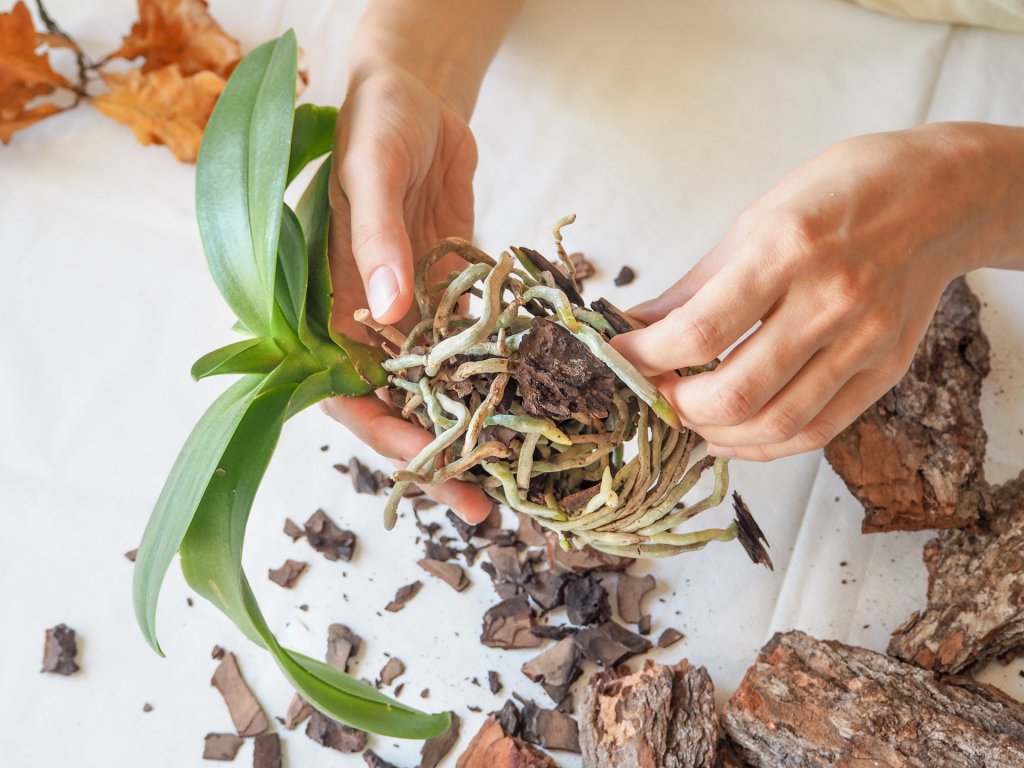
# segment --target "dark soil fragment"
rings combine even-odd
[[[334,623],[328,626],[327,650],[325,657],[327,663],[342,671],[347,672],[351,661],[358,654],[363,639],[344,624]]]
[[[324,555],[329,561],[351,561],[356,543],[356,537],[354,533],[339,528],[322,509],[316,511],[305,524],[305,530],[308,542],[313,548]]]
[[[427,539],[424,543],[424,554],[427,559],[437,560],[442,562],[446,562],[454,557],[454,551],[447,545]]]
[[[254,748],[253,768],[282,768],[282,757],[280,737],[275,733],[269,733],[256,736]]]
[[[305,536],[305,530],[292,520],[290,518],[286,518],[283,529],[284,533],[291,538],[293,542]]]
[[[557,287],[565,293],[570,302],[580,307],[584,306],[583,300],[576,288],[562,270],[554,265],[545,257],[534,249],[520,246],[518,250],[526,254],[540,270],[549,272]]]
[[[459,737],[461,721],[457,714],[453,712],[449,712],[451,720],[449,728],[441,734],[424,742],[421,748],[421,756],[418,768],[436,768],[452,749]]]
[[[512,699],[507,699],[500,710],[496,713],[492,713],[492,716],[496,716],[505,734],[509,736],[518,736],[521,731],[522,723],[522,716],[520,711]]]
[[[449,584],[455,591],[460,592],[469,585],[469,580],[463,568],[455,562],[444,562],[427,558],[416,561],[419,566],[432,575]]]
[[[567,637],[533,658],[522,666],[522,672],[529,679],[540,684],[556,704],[564,700],[572,684],[581,675],[581,651],[572,637]]]
[[[349,461],[348,465],[334,465],[335,469],[350,476],[355,492],[362,494],[376,495],[380,488],[379,483],[374,471],[365,466],[359,459],[353,456]]]
[[[211,659],[215,660],[219,660],[223,658],[225,653],[225,649],[218,645],[215,645],[211,650]]]
[[[128,551],[124,553],[124,557],[130,561],[134,563],[136,560],[137,552],[137,548]]]
[[[567,615],[571,623],[578,625],[586,625],[600,623],[607,620],[611,613],[606,590],[593,574],[587,574],[582,577],[571,579],[566,584],[564,592]]]
[[[942,766],[948,768],[1024,765],[1024,706],[993,688],[967,678],[941,678],[931,672],[875,652],[830,641],[820,641],[800,632],[779,633],[765,646],[724,709],[722,722],[729,735],[744,751],[744,758],[754,766]]]
[[[773,571],[773,564],[767,552],[768,543],[764,534],[754,519],[747,505],[738,492],[734,491],[732,495],[738,531],[738,539],[751,560],[756,564],[761,564]]]
[[[556,763],[543,753],[515,737],[506,735],[497,719],[489,717],[456,763],[456,768],[557,768]]]
[[[606,667],[612,667],[638,654],[646,652],[652,647],[648,640],[614,622],[608,621],[597,627],[582,630],[575,635],[574,639],[584,657]]]
[[[644,614],[637,623],[637,632],[644,636],[649,635],[651,630],[651,614]]]
[[[77,651],[76,632],[62,623],[45,631],[44,652],[41,672],[58,674],[68,676],[78,671],[79,667],[75,661]]]
[[[693,667],[685,660],[671,667],[647,661],[641,670],[632,674],[625,668],[608,669],[593,677],[584,692],[580,720],[580,740],[585,764],[590,768],[715,768],[719,728],[715,707],[713,685],[705,669]]]
[[[985,660],[996,658],[1006,659],[1019,654],[1024,645],[1024,475],[1023,471],[1017,478],[992,490],[993,512],[976,530],[942,531],[924,547],[924,559],[929,576],[927,609],[916,613],[894,632],[888,650],[890,654],[936,672],[957,673]]]
[[[642,598],[656,587],[656,581],[650,573],[640,577],[622,573],[617,578],[617,583],[616,587],[618,610],[623,621],[630,623],[639,623],[642,617]]]
[[[242,738],[234,734],[216,733],[209,733],[205,736],[204,743],[203,759],[217,761],[233,761],[243,742]]]
[[[619,287],[631,284],[635,279],[636,275],[633,269],[627,266],[623,266],[620,270],[618,274],[614,279],[614,284]]]
[[[535,625],[535,616],[524,594],[504,600],[491,608],[484,614],[481,641],[484,645],[505,649],[538,647],[543,642],[530,631]]]
[[[308,565],[306,562],[298,561],[287,559],[281,567],[269,570],[268,575],[270,580],[279,585],[285,588],[292,588],[297,580],[305,571]]]
[[[564,604],[565,585],[571,577],[568,573],[558,573],[551,571],[534,572],[532,579],[526,582],[525,587],[527,593],[537,604],[542,610],[549,610]]]
[[[537,625],[530,630],[536,636],[543,639],[561,640],[565,638],[574,636],[580,629],[567,625]]]
[[[499,674],[494,670],[490,670],[488,673],[488,686],[491,693],[496,694],[500,692],[503,686],[502,685]]]
[[[387,761],[386,761],[371,749],[367,749],[361,754],[368,768],[398,768],[393,764]]]
[[[394,680],[405,672],[405,666],[403,662],[396,657],[391,657],[380,671],[379,676],[380,680],[383,685],[390,685]]]
[[[904,378],[825,448],[825,457],[865,508],[864,532],[961,527],[974,523],[991,509],[983,469],[987,437],[982,425],[979,401],[983,380],[989,371],[989,343],[978,320],[980,303],[963,278],[956,278],[943,294],[934,318]]]
[[[344,753],[352,753],[359,752],[366,748],[368,737],[364,731],[345,725],[327,717],[315,709],[305,729],[306,736],[322,746],[328,747]]]
[[[611,370],[590,352],[585,345],[566,330],[552,322],[541,318],[535,318],[512,361],[512,367],[523,401],[523,409],[528,415],[561,420],[578,413],[593,418],[607,418],[617,380]]]
[[[219,691],[224,699],[239,736],[244,737],[255,736],[267,730],[269,723],[260,704],[243,678],[234,653],[226,652],[220,662],[211,680],[211,685]]]
[[[667,648],[685,638],[685,635],[672,627],[665,629],[658,638],[657,642],[658,648]]]
[[[460,517],[452,510],[448,509],[446,512],[446,516],[453,526],[463,542],[469,542],[472,537],[476,534],[479,526],[469,524]]]
[[[313,714],[314,708],[299,694],[295,692],[290,702],[283,723],[284,727],[289,730],[293,730]]]
[[[145,714],[146,713],[153,711],[154,708],[152,704],[151,704],[147,702],[143,704],[142,710]]]
[[[418,593],[422,586],[422,582],[418,580],[398,588],[394,598],[384,609],[390,612],[397,612],[403,609],[406,603],[414,597]]]

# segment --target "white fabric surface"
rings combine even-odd
[[[135,545],[167,471],[195,419],[227,382],[190,383],[187,370],[197,356],[232,339],[230,316],[207,274],[194,222],[192,168],[178,164],[165,149],[138,147],[128,131],[84,107],[27,130],[0,151],[0,290],[5,347],[0,373],[0,581],[4,653],[0,655],[0,755],[7,766],[199,767],[204,733],[232,730],[223,702],[208,684],[214,642],[237,652],[247,678],[271,715],[283,715],[291,692],[267,655],[250,645],[214,608],[199,600],[188,609],[186,587],[175,565],[167,581],[158,618],[167,660],[153,655],[136,629],[130,607],[131,566],[121,554]],[[836,0],[640,2],[559,0],[529,4],[486,81],[473,124],[480,144],[477,239],[489,251],[517,242],[549,249],[550,226],[571,210],[580,218],[567,233],[569,248],[583,250],[604,270],[589,288],[625,307],[660,290],[712,245],[743,206],[797,164],[842,138],[945,118],[1024,123],[1024,37],[891,18]],[[406,662],[404,701],[438,710],[453,707],[464,716],[462,748],[483,720],[464,707],[497,708],[511,689],[547,701],[517,670],[533,652],[498,652],[478,644],[481,614],[495,599],[486,576],[475,570],[473,587],[458,597],[416,568],[415,530],[408,514],[390,534],[379,525],[383,500],[357,495],[331,465],[356,453],[376,466],[385,466],[315,410],[289,423],[249,524],[246,564],[258,595],[281,639],[314,655],[322,654],[327,623],[345,621],[368,640],[356,674],[374,678],[390,652]],[[771,632],[793,627],[882,650],[892,629],[924,601],[925,577],[919,550],[929,534],[860,535],[861,509],[818,454],[761,465],[734,463],[733,486],[745,495],[771,542],[775,573],[751,566],[738,545],[713,545],[704,552],[637,568],[657,573],[660,587],[650,602],[655,635],[669,625],[685,631],[687,640],[654,658],[707,665],[724,701]],[[983,391],[991,480],[1003,481],[1024,465],[1023,274],[981,272],[969,279],[985,302],[982,321],[993,343],[993,371]],[[338,104],[343,95],[345,47],[362,4],[311,0],[256,4],[213,0],[213,12],[247,49],[294,24],[311,73],[309,101]],[[135,11],[126,0],[50,0],[52,14],[94,52],[112,49]],[[354,564],[333,564],[279,532],[286,514],[300,523],[319,506],[361,537]],[[44,629],[60,621],[79,630],[81,674],[68,678],[37,674]],[[360,766],[361,759],[324,750],[298,732],[284,736],[290,766]],[[290,556],[312,564],[294,591],[283,591],[261,575]],[[414,765],[418,744],[373,737],[373,748],[400,765]],[[426,586],[402,613],[377,615],[399,586],[421,577]],[[1016,664],[988,671],[986,678],[1023,697]],[[623,262],[639,273],[634,285],[616,290],[610,280]],[[507,689],[493,697],[485,688],[487,669],[499,669]],[[721,509],[706,522],[725,522]]]

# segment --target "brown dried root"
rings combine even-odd
[[[492,498],[536,519],[540,525],[556,532],[564,549],[585,544],[606,552],[633,557],[669,556],[701,548],[711,541],[728,541],[741,536],[750,545],[749,524],[681,533],[670,530],[723,501],[728,489],[728,461],[694,454],[701,438],[681,425],[677,415],[659,391],[608,343],[608,339],[637,325],[603,299],[585,308],[570,271],[567,276],[534,250],[513,248],[519,264],[506,252],[496,260],[464,241],[451,238],[438,243],[416,267],[416,300],[423,319],[405,336],[393,328],[377,325],[362,311],[357,318],[386,338],[392,358],[383,364],[390,373],[389,396],[407,419],[433,429],[436,438],[399,473],[385,509],[385,526],[395,525],[397,505],[409,483],[438,483],[455,477],[478,483]],[[436,286],[427,285],[428,268],[452,251],[471,265]],[[709,468],[715,481],[709,496],[686,504],[683,500]],[[560,229],[572,219],[562,219],[554,229],[560,261],[566,263]],[[759,540],[751,558],[768,561]],[[472,306],[476,315],[459,314],[464,306]]]

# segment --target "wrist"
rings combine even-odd
[[[961,198],[962,236],[959,240],[958,273],[963,273],[983,267],[1021,267],[1024,250],[1024,128],[982,123],[965,123],[925,125],[919,131],[940,131],[948,153],[948,161],[957,182],[954,193]]]
[[[486,7],[486,13],[481,14],[476,0],[416,0],[410,3],[403,0],[377,0],[371,4],[359,23],[349,51],[349,86],[350,90],[377,71],[397,68],[414,77],[468,122],[488,66],[518,10],[521,0],[492,0]]]

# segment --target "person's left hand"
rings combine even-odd
[[[659,297],[631,311],[649,327],[614,338],[612,344],[657,385],[680,414],[682,421],[706,439],[712,455],[767,460],[821,448],[904,376],[947,284],[1004,246],[1000,240],[1013,226],[1014,207],[1002,198],[1013,185],[1004,169],[1007,145],[1020,149],[1021,130],[980,124],[939,124],[905,131],[859,137],[837,145],[803,165],[742,213],[725,237],[692,270]],[[708,363],[739,342],[714,371],[680,378],[675,370]]]

